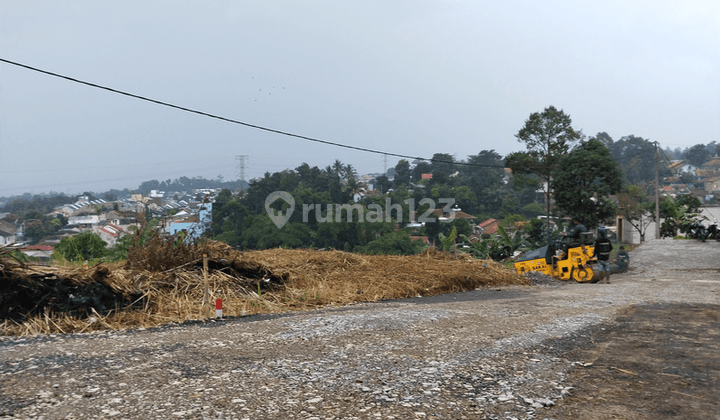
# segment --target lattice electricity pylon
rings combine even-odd
[[[236,167],[238,171],[238,176],[240,180],[240,183],[238,187],[238,191],[241,195],[244,191],[244,187],[246,180],[246,162],[249,155],[236,155],[236,159],[238,163]]]

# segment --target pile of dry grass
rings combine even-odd
[[[30,279],[32,274],[42,273],[69,279],[76,285],[100,283],[125,299],[124,305],[103,313],[92,306],[81,316],[39,308],[20,320],[6,319],[0,325],[0,334],[19,335],[146,327],[214,316],[214,299],[223,299],[223,314],[227,316],[309,309],[329,305],[344,305],[356,302],[434,295],[504,285],[528,285],[527,279],[491,260],[477,260],[463,254],[455,256],[431,250],[419,256],[386,256],[362,255],[337,251],[293,250],[280,249],[239,252],[222,243],[210,241],[195,245],[178,244],[154,239],[145,246],[131,251],[129,259],[123,263],[100,265],[86,269],[13,265],[12,270],[0,270],[0,282],[8,282],[10,277]],[[211,300],[203,307],[206,277]],[[203,255],[207,255],[207,273],[203,268]]]

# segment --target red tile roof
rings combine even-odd
[[[24,250],[29,250],[48,251],[53,251],[54,247],[53,246],[45,245],[30,245],[23,249]]]
[[[493,223],[497,223],[497,220],[492,218],[490,218],[485,221],[480,223],[478,226],[483,228]]]

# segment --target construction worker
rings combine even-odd
[[[576,216],[572,221],[572,223],[569,232],[564,233],[565,241],[562,252],[559,259],[563,260],[567,257],[569,247],[579,246],[580,234],[587,231],[587,229],[584,225],[580,223],[579,219]]]
[[[600,278],[599,283],[603,283],[603,278],[606,279],[605,283],[610,284],[609,278],[610,276],[610,264],[609,266],[610,253],[613,248],[612,244],[607,236],[607,230],[604,226],[597,229],[597,238],[595,241],[594,246],[593,257],[597,257],[599,274]]]
[[[624,246],[620,246],[619,251],[616,258],[616,264],[618,265],[618,269],[622,271],[626,270],[628,268],[629,264],[629,255]]]

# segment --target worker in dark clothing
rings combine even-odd
[[[597,231],[597,239],[595,240],[594,247],[593,257],[597,257],[599,274],[600,278],[599,283],[603,283],[603,278],[607,279],[605,283],[610,284],[609,278],[610,276],[610,264],[609,266],[610,252],[612,251],[613,247],[607,236],[607,229],[604,227],[599,227]]]
[[[624,246],[620,246],[619,251],[616,258],[616,264],[618,265],[618,269],[622,271],[626,270],[628,268],[629,264],[629,260],[630,258],[628,252],[626,251]]]
[[[565,233],[564,236],[567,236],[571,242],[578,242],[580,237],[580,233],[587,232],[587,228],[584,225],[580,223],[579,219],[574,218],[569,232]]]
[[[582,224],[580,222],[578,218],[573,218],[571,226],[569,232],[564,233],[565,241],[562,254],[560,255],[560,259],[564,259],[567,258],[569,248],[580,245],[580,233],[587,232],[587,228]]]

